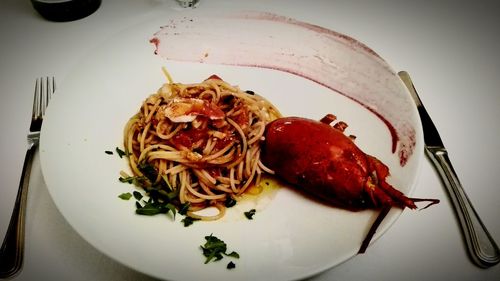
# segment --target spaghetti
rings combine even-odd
[[[224,217],[227,200],[236,200],[251,188],[259,185],[263,173],[274,173],[260,162],[260,144],[263,140],[263,135],[266,124],[281,116],[275,107],[262,97],[250,91],[245,92],[214,75],[200,83],[192,84],[174,83],[164,68],[168,81],[154,94],[150,96],[143,102],[139,111],[127,123],[124,130],[124,145],[131,170],[138,182],[146,191],[155,190],[165,195],[178,207],[182,206],[187,207],[187,215],[195,219],[214,220]],[[219,210],[215,215],[202,215],[197,211],[213,206]]]

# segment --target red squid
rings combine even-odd
[[[360,248],[358,253],[364,253],[377,228],[392,207],[416,209],[416,201],[431,201],[430,205],[438,203],[438,199],[427,199],[409,198],[389,184],[386,179],[389,175],[389,168],[376,158],[363,152],[354,142],[354,136],[348,136],[343,133],[348,124],[341,122],[335,122],[336,116],[329,114],[319,121],[296,117],[280,118],[268,124],[265,133],[265,140],[262,147],[262,160],[265,165],[275,171],[276,176],[296,187],[306,194],[315,197],[335,206],[354,211],[366,209],[381,209],[380,213],[369,231]]]

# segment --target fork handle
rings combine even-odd
[[[451,164],[446,150],[439,147],[425,147],[426,154],[430,158],[437,169],[445,185],[452,203],[455,207],[454,209],[460,223],[461,227],[468,249],[471,258],[475,264],[483,268],[494,266],[500,262],[500,252],[498,247],[479,217],[472,204],[469,200]]]
[[[33,157],[36,150],[37,145],[31,145],[26,153],[19,188],[17,194],[15,203],[8,228],[0,250],[0,278],[7,278],[16,275],[20,270],[23,264],[24,248],[25,224],[25,216],[29,181],[31,170]]]

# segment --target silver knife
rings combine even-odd
[[[416,104],[421,120],[424,133],[425,152],[432,162],[439,173],[443,182],[446,187],[457,217],[460,223],[470,256],[473,262],[480,267],[487,268],[499,263],[500,259],[500,252],[496,243],[487,230],[464,191],[460,182],[452,166],[446,150],[437,130],[419,97],[408,73],[404,71],[397,73],[408,89],[412,97]]]

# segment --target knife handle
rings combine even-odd
[[[446,149],[435,147],[425,147],[426,154],[430,158],[437,169],[445,185],[459,221],[466,241],[470,256],[475,264],[483,268],[490,267],[500,262],[500,250],[477,214],[473,206],[462,187],[449,159]]]

